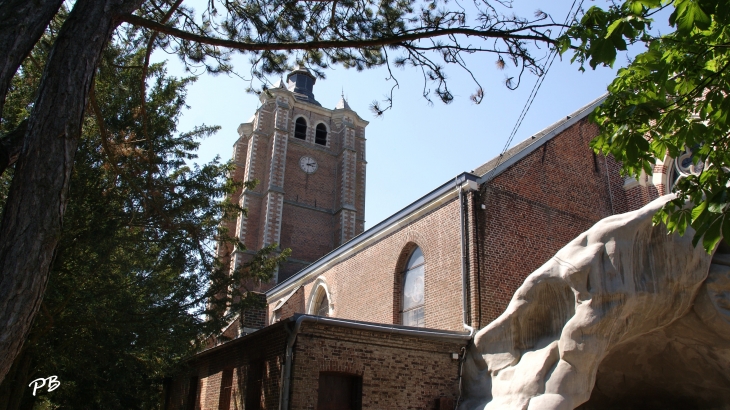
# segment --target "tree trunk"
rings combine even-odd
[[[118,17],[136,10],[143,0],[77,0],[68,18],[61,29],[51,52],[43,75],[11,186],[0,227],[0,383],[4,378],[27,337],[45,291],[55,248],[60,236],[70,177],[88,93],[103,49],[117,25],[121,22]]]
[[[0,117],[11,80],[21,63],[30,52],[61,5],[64,0],[0,0],[0,48],[3,54],[0,60]]]
[[[14,130],[10,132],[4,137],[0,139],[0,175],[2,175],[7,168],[16,162],[22,148],[25,134],[27,130],[27,119],[21,122]]]
[[[0,0],[0,49],[4,53],[0,63],[0,117],[1,119],[7,93],[12,79],[18,68],[24,59],[32,50],[53,17],[57,12],[63,0]],[[0,176],[6,168],[14,163],[22,145],[26,125],[10,133],[14,134],[0,140]]]
[[[5,379],[0,385],[0,410],[20,410],[24,408],[32,408],[35,401],[35,397],[28,393],[28,385],[31,381],[32,369],[34,366],[34,356],[32,352],[24,349],[17,357]]]

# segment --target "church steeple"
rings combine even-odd
[[[352,110],[343,95],[342,97],[337,104],[335,108],[336,109],[341,109]]]
[[[316,81],[316,77],[305,67],[300,66],[296,66],[292,72],[287,75],[288,90],[294,93],[297,100],[304,101],[320,106],[322,105],[318,102],[317,102],[313,94],[313,87]]]
[[[239,127],[239,137],[234,147],[235,181],[261,180],[257,187],[246,187],[232,196],[238,204],[248,210],[226,226],[246,246],[246,250],[234,248],[227,244],[220,244],[222,260],[228,262],[231,271],[250,261],[256,251],[272,244],[278,244],[279,249],[292,249],[291,258],[280,266],[273,282],[260,284],[259,291],[272,286],[277,282],[285,279],[362,232],[364,228],[366,167],[366,148],[365,129],[368,124],[348,104],[344,94],[335,109],[325,108],[316,101],[312,92],[316,77],[304,67],[296,68],[259,95],[261,105],[252,118]]]
[[[283,77],[279,77],[281,78],[272,86],[275,88],[287,89],[286,88],[286,87],[283,80]]]

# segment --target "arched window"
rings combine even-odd
[[[701,161],[695,163],[695,159],[693,156],[693,152],[699,150],[701,146],[698,144],[691,149],[687,148],[679,154],[678,158],[672,161],[668,174],[668,191],[672,190],[679,179],[691,175],[700,175],[704,169],[705,163]]]
[[[315,139],[315,143],[321,145],[326,145],[327,143],[327,130],[325,125],[321,123],[319,124],[318,124],[316,128]]]
[[[403,274],[403,293],[402,316],[402,324],[407,326],[424,327],[425,323],[424,314],[424,292],[425,288],[424,275],[424,257],[421,249],[417,247],[412,253],[406,265],[406,268]]]
[[[318,316],[329,317],[329,300],[326,292],[324,288],[320,288],[318,292],[317,298],[315,303],[314,308],[312,313]]]
[[[302,117],[300,117],[296,119],[295,124],[295,130],[294,134],[295,138],[301,139],[304,140],[306,139],[307,129],[307,124],[306,120]]]

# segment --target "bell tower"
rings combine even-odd
[[[230,257],[230,268],[233,269],[263,247],[275,243],[279,245],[279,249],[292,248],[290,259],[280,267],[272,283],[261,286],[264,290],[287,278],[363,231],[364,223],[366,162],[365,151],[365,128],[369,124],[350,108],[344,97],[331,109],[323,107],[314,97],[313,88],[317,78],[306,68],[298,67],[286,76],[286,85],[281,81],[272,88],[264,91],[260,97],[260,107],[248,121],[238,127],[239,138],[233,145],[234,179],[242,181],[258,180],[257,187],[235,193],[233,199],[249,211],[228,227],[248,249],[244,252],[219,248],[219,256],[225,260]]]

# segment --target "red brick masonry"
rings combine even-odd
[[[437,409],[445,403],[454,404],[458,398],[458,386],[461,355],[470,335],[463,333],[322,318],[304,315],[298,315],[252,334],[245,336],[199,354],[188,362],[189,371],[178,376],[169,386],[166,399],[166,410],[228,410],[249,408],[278,409],[286,363],[287,343],[294,341],[292,352],[289,393],[289,409],[317,409],[320,374],[332,372],[352,375],[361,379],[361,409]]]

